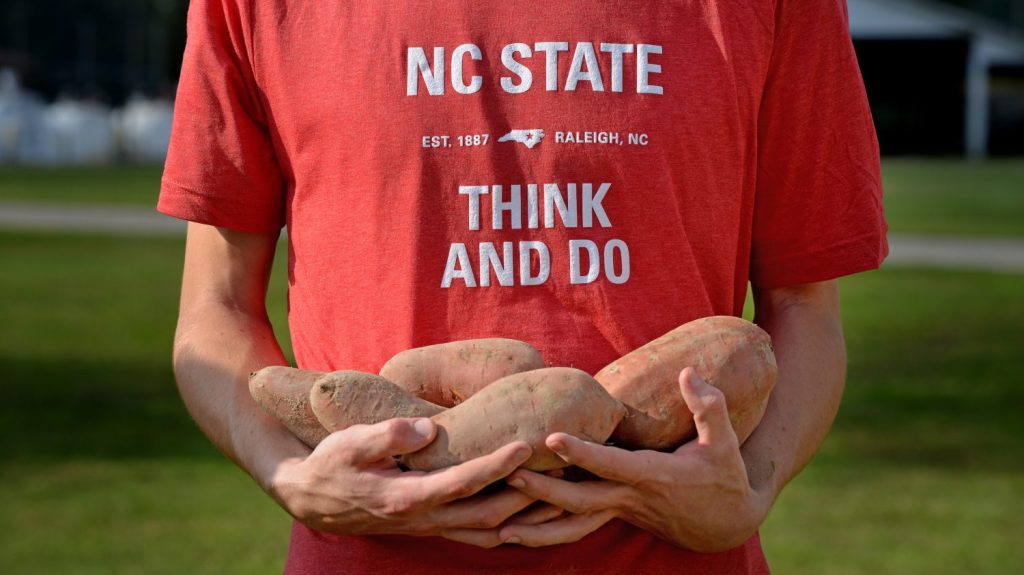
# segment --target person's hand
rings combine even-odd
[[[518,490],[506,488],[492,495],[475,495],[484,487],[507,476],[530,457],[532,450],[525,442],[511,443],[490,454],[456,466],[432,472],[402,471],[391,457],[413,452],[429,444],[436,434],[436,426],[428,419],[393,419],[374,425],[359,425],[331,434],[306,458],[289,460],[280,464],[271,482],[270,492],[289,513],[304,525],[316,530],[344,534],[382,534],[439,535],[485,547],[501,544],[496,527],[535,502],[532,497]]]
[[[694,415],[699,438],[682,446],[673,453],[646,451],[633,452],[588,442],[560,433],[550,435],[545,443],[568,462],[596,474],[602,480],[573,483],[520,469],[508,477],[507,482],[528,497],[547,502],[550,514],[560,508],[568,513],[539,524],[507,524],[497,529],[500,541],[530,546],[543,546],[577,541],[614,518],[619,518],[653,533],[674,544],[700,552],[716,552],[739,546],[755,532],[767,515],[773,495],[752,490],[739,449],[738,441],[730,423],[724,397],[719,390],[702,382],[691,368],[687,368],[680,374],[680,387],[687,405]],[[487,534],[475,533],[483,541]]]

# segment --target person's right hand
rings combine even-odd
[[[516,489],[505,489],[492,495],[474,495],[486,486],[507,476],[530,457],[532,450],[525,442],[511,443],[490,454],[459,465],[431,472],[401,471],[392,457],[413,452],[429,445],[436,433],[435,424],[427,418],[390,420],[373,425],[359,425],[331,434],[305,459],[288,459],[279,465],[270,483],[270,492],[286,511],[303,524],[315,530],[343,534],[383,534],[438,535],[484,547],[491,547],[502,543],[498,537],[480,537],[536,501]]]

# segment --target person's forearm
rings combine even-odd
[[[808,463],[824,439],[833,422],[843,393],[846,371],[846,353],[838,307],[838,294],[834,286],[812,298],[803,293],[784,298],[760,294],[755,321],[771,334],[779,369],[778,379],[767,410],[759,427],[741,449],[747,467],[751,486],[773,500],[785,485]]]
[[[182,397],[190,413],[203,431],[219,449],[256,479],[264,489],[270,490],[270,480],[279,463],[288,458],[307,456],[309,449],[273,418],[263,412],[249,395],[247,381],[251,372],[268,365],[287,365],[268,320],[239,309],[233,309],[216,302],[208,302],[183,311],[179,320],[174,353],[174,371]]]

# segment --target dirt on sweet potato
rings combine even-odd
[[[494,381],[512,374],[541,368],[545,366],[541,353],[525,342],[502,338],[487,338],[451,342],[410,349],[396,354],[380,369],[380,375],[425,400],[444,407],[455,407]]]
[[[628,412],[611,436],[612,443],[625,448],[665,450],[673,449],[696,436],[693,415],[685,404],[677,380],[683,368],[692,366],[702,379],[723,392],[733,425],[741,444],[760,423],[777,376],[777,367],[769,335],[753,323],[731,316],[712,316],[689,322],[648,343],[606,366],[594,376],[612,395],[626,405]]]
[[[410,469],[431,470],[458,464],[488,454],[510,442],[525,441],[533,447],[533,455],[523,466],[529,470],[544,471],[566,467],[566,463],[545,446],[545,439],[553,432],[564,432],[589,441],[604,442],[626,412],[625,408],[613,398],[587,373],[572,368],[554,367],[513,374],[492,383],[459,405],[432,417],[438,428],[437,438],[425,448],[400,459]]]

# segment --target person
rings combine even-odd
[[[779,492],[811,458],[834,419],[845,383],[845,357],[836,278],[878,267],[887,253],[876,137],[852,46],[844,0],[751,2],[724,0],[675,3],[511,0],[485,5],[458,0],[390,3],[286,0],[192,0],[172,138],[157,209],[189,221],[174,367],[184,403],[208,437],[295,518],[286,573],[768,573],[757,532]],[[694,413],[700,437],[672,453],[627,451],[555,433],[547,445],[599,479],[577,483],[516,468],[530,455],[527,445],[515,442],[479,459],[432,473],[401,472],[391,457],[424,447],[437,431],[428,419],[398,419],[336,432],[311,452],[247,396],[246,375],[262,366],[287,363],[266,316],[266,288],[279,233],[288,227],[288,320],[297,365],[305,369],[376,371],[395,352],[427,344],[480,337],[511,337],[538,347],[550,365],[573,366],[591,372],[677,326],[707,315],[741,315],[750,285],[757,322],[772,335],[780,375],[763,422],[741,448],[731,430],[723,397],[686,369],[678,389]]]

